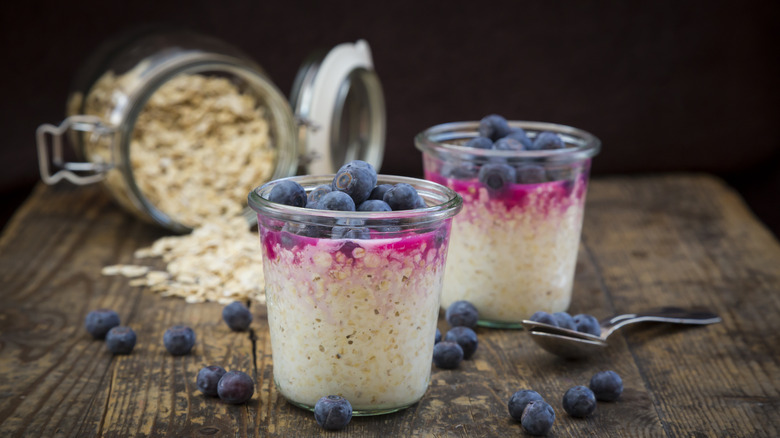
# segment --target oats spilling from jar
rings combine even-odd
[[[195,75],[179,75],[168,81],[153,94],[139,115],[132,135],[130,159],[137,186],[149,201],[176,221],[194,229],[190,235],[166,237],[135,253],[138,258],[161,257],[167,265],[164,272],[141,266],[130,267],[112,266],[103,269],[103,275],[143,276],[130,281],[132,285],[145,286],[164,295],[184,297],[189,302],[217,301],[222,303],[243,299],[264,300],[263,287],[262,259],[257,248],[256,234],[251,232],[242,214],[247,194],[255,186],[271,178],[276,157],[263,108],[255,97],[241,92],[236,85],[224,78]],[[107,105],[113,88],[126,86],[131,77],[108,75],[99,80],[87,98],[87,113],[102,115],[102,105]]]

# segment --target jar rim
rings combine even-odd
[[[393,184],[404,183],[412,185],[426,202],[430,201],[433,205],[424,208],[383,212],[341,211],[332,211],[290,206],[270,201],[266,198],[275,184],[289,180],[297,182],[308,191],[322,184],[331,184],[334,174],[325,175],[314,175],[294,176],[271,181],[252,190],[248,196],[248,204],[259,215],[278,220],[317,225],[336,224],[338,220],[360,220],[365,226],[381,225],[391,221],[395,223],[402,219],[404,225],[419,225],[439,222],[454,216],[461,210],[462,202],[460,195],[450,188],[431,181],[410,177],[378,174],[378,184]]]
[[[542,164],[549,162],[561,163],[586,160],[600,153],[601,142],[597,137],[586,131],[566,125],[545,122],[531,121],[508,121],[510,128],[523,128],[531,138],[543,131],[549,131],[559,135],[569,147],[551,150],[517,151],[473,148],[453,142],[457,140],[467,140],[478,136],[479,121],[461,121],[441,124],[430,127],[415,136],[415,144],[418,150],[444,160],[481,161],[488,161],[492,158],[501,158],[510,163],[531,161]]]

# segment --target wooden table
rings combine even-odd
[[[421,402],[397,414],[353,419],[342,436],[522,436],[521,426],[510,418],[505,404],[514,390],[533,388],[550,401],[558,416],[550,436],[780,436],[780,244],[748,211],[739,196],[721,181],[703,174],[594,179],[588,198],[571,312],[589,312],[600,318],[619,312],[631,312],[663,305],[706,306],[723,316],[722,324],[685,329],[643,324],[614,334],[604,355],[580,361],[561,360],[535,346],[524,331],[479,329],[480,345],[475,357],[456,370],[433,369],[430,389]],[[141,288],[129,287],[125,278],[100,276],[103,265],[133,262],[132,251],[164,234],[121,211],[97,188],[39,186],[6,227],[0,240],[0,437],[110,436],[314,436],[322,434],[311,413],[288,404],[275,390],[272,377],[272,359],[264,307],[255,304],[252,333],[231,333],[221,320],[219,304],[186,304],[179,298],[163,298]],[[599,403],[595,414],[586,419],[572,419],[561,409],[561,397],[568,387],[587,383],[595,371],[615,369],[624,379],[625,391],[617,403]],[[209,363],[246,371],[256,379],[256,396],[246,405],[229,405],[201,395],[194,386],[198,370]],[[139,342],[132,355],[112,357],[102,342],[92,340],[82,326],[87,311],[102,307],[117,309],[123,321],[137,331]],[[167,327],[181,321],[192,326],[199,336],[193,355],[173,358],[165,351],[160,338]]]

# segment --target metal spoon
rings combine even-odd
[[[723,321],[717,314],[704,310],[667,307],[651,311],[635,314],[625,314],[608,318],[600,322],[601,335],[597,336],[525,319],[522,324],[527,329],[536,343],[546,350],[560,356],[570,358],[583,357],[607,346],[607,338],[618,329],[627,325],[642,322],[663,322],[679,324],[702,325],[717,323]]]

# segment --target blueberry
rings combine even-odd
[[[297,182],[289,180],[283,180],[273,185],[273,186],[268,196],[269,201],[297,207],[304,207],[307,202],[307,196],[304,188]]]
[[[370,231],[366,228],[362,227],[342,226],[334,226],[332,229],[331,238],[336,239],[370,239]]]
[[[242,303],[238,301],[234,301],[223,308],[222,315],[223,319],[230,329],[234,331],[246,331],[249,327],[253,318],[249,309]]]
[[[375,186],[377,181],[377,174],[370,169],[363,167],[349,166],[349,164],[342,167],[337,173],[333,179],[332,184],[332,189],[344,192],[350,196],[356,205],[358,205],[367,199]]]
[[[518,141],[522,144],[524,149],[529,150],[533,150],[533,143],[522,128],[515,128],[503,138],[511,138]]]
[[[196,384],[197,387],[203,394],[214,397],[218,396],[218,384],[220,380],[227,372],[221,367],[216,365],[213,365],[202,368],[197,375]]]
[[[228,403],[235,404],[243,403],[251,399],[254,393],[254,382],[250,376],[243,372],[239,371],[231,371],[224,374],[219,380],[217,386],[217,391],[219,398]]]
[[[285,232],[301,236],[316,238],[323,237],[325,234],[322,226],[292,222],[286,222],[282,228],[282,231]],[[294,246],[295,242],[283,242],[287,248]],[[292,240],[283,234],[281,239]]]
[[[398,183],[386,192],[383,199],[391,208],[393,211],[414,209],[418,202],[419,195],[414,187],[406,183]]]
[[[545,150],[562,149],[566,147],[564,142],[561,137],[557,134],[549,131],[545,131],[538,134],[534,140],[533,148],[536,150]]]
[[[542,166],[524,164],[516,167],[516,179],[519,184],[536,184],[544,182],[547,180],[547,174],[545,170]]]
[[[484,149],[489,149],[493,148],[493,141],[489,138],[482,136],[478,136],[473,138],[472,138],[466,142],[464,146],[473,148]]]
[[[534,391],[530,390],[519,390],[510,397],[508,404],[508,410],[513,419],[517,421],[521,421],[523,411],[524,411],[528,403],[532,401],[544,401],[541,395]]]
[[[480,136],[489,138],[494,141],[506,136],[512,131],[508,124],[507,120],[503,117],[495,114],[491,114],[482,118],[480,121],[478,130]]]
[[[460,345],[463,351],[463,359],[468,359],[473,356],[478,346],[478,339],[476,334],[473,329],[463,326],[457,326],[449,329],[444,336],[445,341],[455,342]]]
[[[347,211],[355,211],[355,202],[349,195],[341,191],[333,191],[326,194],[317,202],[318,209],[324,210]]]
[[[434,345],[433,354],[433,362],[436,367],[444,369],[452,369],[457,368],[464,357],[464,353],[462,347],[455,342],[443,340],[442,341]]]
[[[315,419],[320,426],[327,430],[337,430],[345,428],[349,423],[352,417],[352,407],[349,401],[340,396],[334,395],[330,395],[325,397],[320,398],[315,405],[314,410]]]
[[[371,200],[383,200],[384,195],[389,189],[394,186],[391,184],[380,184],[376,186],[371,192],[368,199]]]
[[[456,161],[454,162],[445,162],[440,169],[441,176],[463,180],[474,178],[479,174],[479,167],[474,163],[466,161]]]
[[[562,404],[565,411],[570,415],[574,417],[583,418],[592,414],[596,408],[596,399],[593,391],[585,386],[579,385],[568,389],[563,397]]]
[[[516,172],[514,168],[507,164],[493,163],[489,163],[482,166],[479,172],[479,181],[488,188],[491,192],[499,192],[516,181]]]
[[[553,181],[572,180],[576,174],[575,169],[569,166],[560,166],[556,167],[547,169],[546,173],[548,181]]]
[[[544,401],[535,400],[528,403],[521,417],[521,423],[524,430],[532,435],[544,435],[548,434],[552,427],[555,419],[555,413],[552,407]]]
[[[114,354],[130,354],[132,351],[136,343],[136,334],[131,328],[123,326],[115,326],[109,330],[105,337],[108,349]]]
[[[414,209],[427,208],[428,206],[424,199],[418,194],[418,196],[416,202],[414,206]]]
[[[520,151],[524,149],[524,148],[521,142],[513,138],[509,137],[505,137],[498,140],[493,144],[492,148],[496,150],[516,151]]]
[[[85,319],[85,326],[87,331],[96,339],[103,339],[111,328],[120,325],[119,315],[115,311],[108,309],[98,309],[88,313]]]
[[[442,339],[442,334],[439,328],[436,328],[435,337],[435,344],[439,343]]]
[[[597,400],[602,401],[614,401],[618,399],[622,393],[623,389],[623,383],[621,377],[615,372],[610,370],[597,373],[591,379],[590,384],[590,388],[593,392]]]
[[[374,174],[378,174],[372,164],[362,160],[353,160],[343,165],[340,169],[353,168],[362,168],[368,170]],[[376,182],[373,184],[376,185]]]
[[[546,312],[542,311],[536,311],[530,318],[531,321],[533,321],[551,325],[558,326],[556,319],[550,314]]]
[[[576,329],[576,331],[593,335],[600,336],[601,330],[598,320],[594,316],[587,314],[578,314],[573,317],[574,322]]]
[[[194,346],[196,337],[194,332],[190,327],[184,326],[171,326],[164,334],[163,339],[165,347],[171,354],[176,356],[188,354]]]
[[[557,312],[552,315],[556,322],[559,327],[577,331],[576,330],[576,326],[572,317],[569,313],[565,312]]]
[[[370,199],[363,202],[358,206],[357,211],[369,212],[370,211],[393,211],[388,204],[382,200]]]
[[[447,309],[445,313],[445,318],[451,327],[462,326],[468,327],[473,329],[477,326],[478,316],[478,312],[475,306],[469,302],[464,300],[460,300],[452,303]]]
[[[316,205],[319,200],[326,194],[331,192],[332,188],[330,184],[323,184],[316,187],[308,193],[307,197],[307,201],[306,208],[317,208]]]

